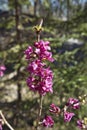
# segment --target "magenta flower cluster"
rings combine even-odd
[[[54,121],[51,116],[45,116],[45,117],[42,122],[43,126],[50,127],[52,127],[54,125]]]
[[[25,51],[24,54],[25,52],[26,59],[27,59],[29,63],[27,69],[28,73],[29,71],[29,76],[26,81],[28,86],[32,91],[37,92],[41,95],[44,95],[49,92],[52,93],[53,93],[53,89],[52,87],[53,83],[52,78],[53,80],[53,73],[49,66],[48,68],[46,65],[46,63],[45,61],[53,62],[55,60],[52,58],[52,54],[50,44],[48,41],[44,41],[42,40],[38,42],[35,42],[33,46],[29,46]],[[52,103],[50,106],[49,111],[53,114],[58,115],[56,116],[61,115],[63,115],[64,121],[65,122],[70,122],[75,115],[76,114],[72,111],[75,110],[76,110],[80,108],[80,101],[77,99],[73,98],[69,98],[65,106],[63,107],[65,108],[60,109],[59,107]],[[51,116],[46,115],[44,119],[42,121],[42,125],[46,127],[52,127],[54,125],[54,121]],[[77,120],[77,126],[82,129],[84,126],[85,128],[85,126],[82,120]]]
[[[66,104],[66,106],[64,110],[64,121],[66,122],[70,122],[73,116],[75,116],[75,115],[71,110],[75,109],[73,110],[81,108],[80,107],[80,103],[78,99],[73,98],[69,98]],[[70,111],[69,112],[67,111],[69,108]]]
[[[71,107],[73,109],[79,109],[80,105],[80,103],[78,99],[73,98],[69,98],[69,99],[66,105],[69,107]]]
[[[49,110],[51,113],[58,114],[60,113],[60,108],[54,104],[53,103],[50,105],[50,109]]]
[[[55,104],[51,104],[50,107],[49,111],[52,113],[60,115],[58,114],[61,114],[63,111],[64,119],[65,122],[70,122],[72,118],[75,114],[72,112],[67,112],[66,110],[62,110],[57,106]]]
[[[72,119],[74,115],[75,117],[75,113],[71,110],[79,109],[80,107],[80,101],[77,99],[73,98],[69,98],[66,104],[63,109],[60,109],[59,107],[52,103],[50,106],[49,111],[53,114],[60,115],[61,113],[61,116],[63,112],[64,123],[65,122],[70,122]],[[48,126],[46,127],[50,126],[51,128],[51,126],[50,122],[51,124],[50,120],[52,120],[52,127],[54,123],[54,122],[51,116],[48,116],[44,118],[42,122],[43,124],[43,126]],[[82,127],[82,122],[81,121],[77,121],[77,125],[80,127]]]
[[[0,68],[0,76],[1,78],[4,74],[4,70],[5,72],[6,68],[4,65],[1,65]]]
[[[70,122],[73,116],[74,116],[76,115],[72,112],[69,112],[65,111],[64,114],[64,121],[66,122]]]
[[[28,64],[27,70],[30,74],[27,80],[27,84],[32,91],[37,92],[35,91],[39,92],[40,95],[44,95],[49,92],[51,92],[52,94],[53,90],[52,86],[53,84],[53,80],[52,82],[53,77],[53,73],[50,68],[51,67],[46,67],[46,65],[45,61],[49,61],[52,62],[55,60],[52,57],[52,53],[49,51],[51,50],[50,43],[47,41],[42,41],[42,40],[38,42],[35,42],[33,47],[29,46],[25,51],[26,58],[29,62],[29,66]]]

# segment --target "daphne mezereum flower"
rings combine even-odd
[[[64,121],[66,122],[70,122],[73,116],[75,116],[75,114],[71,112],[64,111]]]
[[[45,117],[42,122],[43,126],[48,127],[52,127],[54,125],[54,121],[51,116],[45,116]]]
[[[53,113],[58,114],[60,113],[60,108],[54,104],[52,103],[50,106],[50,107],[49,111]]]
[[[69,98],[67,104],[66,103],[67,106],[72,108],[75,109],[79,109],[80,107],[80,103],[78,99],[73,98]]]
[[[6,68],[4,65],[1,65],[0,68],[0,76],[1,78],[4,74],[4,70],[5,72]]]
[[[42,50],[43,51],[51,50],[51,48],[49,44],[51,43],[48,41],[44,41],[42,40],[38,42],[35,42],[34,46],[37,48]]]
[[[33,54],[33,49],[30,45],[24,52],[25,56],[26,54],[26,59],[30,59],[32,52]]]
[[[77,125],[81,130],[83,127],[83,121],[81,120],[77,120]]]
[[[81,129],[86,129],[87,127],[87,117],[83,117],[85,118],[82,120],[81,119],[77,120],[77,126]]]
[[[46,67],[45,59],[46,60],[47,60],[51,62],[53,62],[52,53],[50,52],[51,48],[48,41],[41,41],[43,40],[40,41],[35,43],[33,47],[29,46],[25,51],[26,58],[29,62],[27,69],[27,70],[29,73],[30,74],[28,78],[27,79],[27,84],[30,89],[35,92],[36,91],[40,93],[38,94],[44,95],[49,92],[52,93],[53,91],[52,84],[53,86],[53,80],[52,82],[53,77],[53,73],[51,69],[49,68],[51,67]]]
[[[33,75],[28,77],[27,82],[27,84],[32,91],[38,91],[41,95],[45,95],[47,92],[51,92],[52,94],[53,90],[52,85],[53,85],[52,78],[52,73],[50,70],[48,74],[48,72],[46,73],[42,71],[45,71],[46,71],[46,69],[44,70],[44,68],[41,72],[37,72],[40,73],[42,72],[43,74],[38,75],[40,74],[34,74],[34,77]]]
[[[36,47],[35,52],[38,56],[40,60],[47,60],[51,62],[55,61],[54,60],[52,57],[52,52],[48,51],[52,49],[51,48],[49,45],[50,43],[47,41],[41,41],[43,40],[40,41],[35,43],[34,46]]]
[[[27,69],[28,71],[34,74],[39,74],[40,72],[41,70],[42,72],[42,69],[45,64],[40,61],[40,60],[37,59],[31,62],[30,63]]]

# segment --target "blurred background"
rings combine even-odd
[[[12,125],[15,130],[34,130],[34,126],[37,115],[39,104],[38,99],[38,95],[30,91],[26,84],[26,79],[29,75],[26,70],[27,64],[24,55],[24,51],[29,45],[33,45],[34,41],[36,41],[36,35],[34,29],[33,31],[33,26],[37,25],[42,17],[44,21],[43,26],[44,29],[41,34],[41,39],[50,41],[54,59],[56,60],[50,64],[52,70],[54,74],[53,86],[54,92],[53,94],[48,94],[44,97],[43,104],[43,108],[42,119],[45,114],[49,114],[49,104],[54,103],[62,108],[66,102],[69,97],[73,97],[77,98],[87,93],[87,0],[0,0],[0,65],[5,65],[6,67],[5,75],[2,77],[0,77],[0,110],[2,110],[8,122]],[[54,127],[49,129],[56,130],[78,130],[73,119],[71,123],[64,123],[63,118],[59,117],[54,117],[55,123]],[[79,111],[75,111],[78,118],[84,118],[87,114],[87,105],[83,104]],[[9,130],[4,124],[3,130]],[[41,128],[42,130],[46,128]]]

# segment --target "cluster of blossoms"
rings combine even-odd
[[[63,114],[64,122],[70,122],[73,117],[74,115],[75,117],[75,113],[70,110],[74,110],[73,109],[75,110],[80,108],[80,101],[77,99],[73,98],[69,98],[66,104],[63,109],[60,109],[59,107],[52,103],[50,106],[50,107],[49,111],[54,114],[57,115],[64,113]],[[45,116],[45,117],[42,122],[43,124],[43,126],[52,127],[54,123],[54,122],[51,116]],[[77,122],[77,126],[79,126],[79,128],[82,128],[82,124],[83,124],[79,119]]]
[[[69,98],[64,109],[64,121],[66,122],[70,122],[73,116],[74,116],[76,115],[72,112],[69,112],[66,110],[70,109],[68,110],[73,110],[74,109],[75,110],[80,108],[80,103],[78,99],[73,98]]]
[[[52,62],[55,60],[52,57],[52,53],[49,51],[51,50],[50,43],[47,41],[42,41],[42,40],[38,42],[35,42],[33,47],[29,46],[25,51],[26,58],[29,62],[29,64],[27,68],[27,69],[30,74],[27,80],[27,84],[31,90],[35,92],[35,91],[39,92],[40,95],[44,95],[48,92],[51,92],[52,94],[53,90],[52,86],[53,84],[52,80],[53,78],[53,73],[50,68],[50,67],[47,68],[45,63],[44,61],[46,60]]]
[[[29,71],[29,76],[26,81],[28,86],[32,91],[37,92],[41,95],[45,95],[46,93],[51,92],[52,94],[53,90],[52,86],[53,84],[52,80],[53,78],[53,73],[50,68],[51,67],[46,67],[46,62],[44,61],[48,61],[52,62],[55,60],[52,57],[52,53],[49,51],[51,50],[50,43],[47,41],[40,40],[42,41],[35,42],[33,46],[32,47],[30,46],[26,49],[24,53],[25,53],[26,59],[27,59],[29,63],[27,69],[28,73]],[[76,114],[72,111],[80,108],[80,101],[77,99],[73,98],[69,98],[64,108],[60,109],[59,107],[52,103],[50,106],[50,107],[49,111],[53,114],[57,115],[57,116],[61,114],[62,115],[63,115],[64,122],[70,122],[75,115]],[[42,122],[42,125],[46,127],[52,127],[54,125],[54,121],[51,116],[46,115]],[[82,129],[85,128],[87,128],[87,122],[86,124],[84,120],[77,120],[77,126]]]
[[[0,76],[1,78],[4,74],[4,70],[5,72],[6,68],[4,65],[1,65],[0,68]]]
[[[44,125],[42,126],[51,127],[54,125],[54,121],[51,116],[45,116],[45,119],[44,117],[42,124]]]

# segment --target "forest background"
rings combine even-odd
[[[34,124],[37,114],[39,102],[38,104],[38,95],[37,95],[30,91],[26,84],[26,79],[28,75],[26,69],[27,63],[24,56],[24,51],[28,46],[33,44],[36,40],[36,35],[33,27],[38,24],[41,18],[43,18],[43,30],[41,34],[42,39],[50,41],[54,59],[56,60],[50,64],[52,70],[54,74],[53,86],[54,92],[53,94],[47,94],[44,99],[43,104],[43,111],[42,118],[44,115],[44,113],[48,113],[49,106],[53,102],[62,108],[66,101],[69,97],[73,97],[77,98],[87,93],[87,88],[86,90],[87,84],[87,0],[0,0],[0,65],[4,64],[6,67],[5,75],[0,79],[0,108],[3,112],[6,118],[13,127],[17,130],[27,130],[34,129]],[[78,129],[73,121],[69,124],[65,124],[61,118],[55,118],[56,125],[51,129],[59,130],[76,130]],[[86,104],[81,107],[80,111],[76,111],[80,118],[81,118],[87,115],[87,106]],[[3,126],[5,130],[8,130],[7,126]]]

